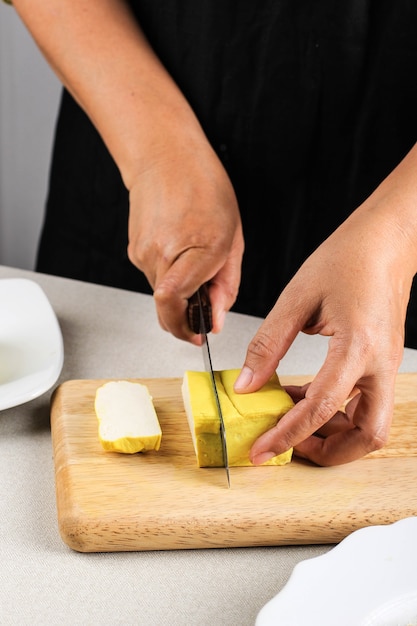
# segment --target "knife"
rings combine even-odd
[[[229,468],[224,421],[215,379],[212,363],[208,339],[207,335],[212,329],[212,311],[207,286],[203,285],[189,300],[188,307],[188,322],[190,327],[193,332],[202,336],[202,348],[205,370],[209,373],[214,397],[220,424],[220,433],[222,450],[223,462],[225,468],[229,489],[230,487],[230,473]]]

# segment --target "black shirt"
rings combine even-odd
[[[235,188],[242,217],[246,244],[240,292],[234,310],[264,317],[302,262],[373,190],[401,160],[417,140],[417,2],[406,0],[137,0],[129,3],[154,49],[176,81],[193,108],[207,136],[222,161]],[[65,91],[57,129],[46,218],[38,258],[38,270],[129,289],[151,292],[146,280],[127,258],[128,197],[115,164],[91,123]],[[407,330],[407,344],[417,346],[417,307],[412,299]]]

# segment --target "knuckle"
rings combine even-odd
[[[287,451],[291,449],[294,445],[295,434],[290,431],[284,435],[280,434],[279,443],[278,445],[278,441],[275,450],[276,454],[279,454]]]
[[[387,444],[388,438],[388,433],[384,432],[382,433],[376,433],[372,438],[372,449],[374,450],[378,450],[382,448]]]
[[[388,440],[388,436],[389,432],[387,427],[384,426],[376,430],[368,431],[362,431],[361,435],[362,437],[362,443],[365,453],[365,454],[373,452],[378,450],[384,447]]]
[[[248,347],[248,355],[249,355],[258,359],[266,360],[270,360],[274,357],[275,351],[275,346],[273,341],[270,336],[260,331],[251,341]]]
[[[313,405],[310,412],[310,419],[311,427],[314,431],[319,429],[325,424],[337,413],[339,406],[337,402],[330,396],[324,396],[319,399],[315,398],[313,401]]]
[[[154,292],[154,299],[158,307],[163,307],[172,303],[174,299],[178,293],[178,287],[176,283],[166,278],[157,288]]]
[[[142,242],[140,245],[136,242],[129,241],[127,249],[127,254],[130,261],[139,269],[143,271],[146,267],[146,260],[148,255],[148,251],[146,246]]]

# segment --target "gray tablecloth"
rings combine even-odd
[[[0,412],[0,625],[107,625],[188,626],[252,626],[261,607],[283,587],[298,561],[325,553],[331,546],[317,546],[93,554],[80,554],[69,549],[60,538],[58,530],[49,413],[50,392],[23,405]],[[0,278],[27,277],[39,283],[47,295],[58,318],[64,338],[65,359],[61,375],[55,386],[66,380],[78,378],[151,377],[182,376],[185,369],[201,369],[201,354],[197,348],[177,340],[158,327],[152,297],[0,266]],[[220,335],[212,337],[212,354],[215,369],[241,367],[247,345],[260,323],[260,319],[229,313],[224,331]],[[300,335],[280,365],[281,374],[314,374],[324,359],[327,347],[326,338]],[[401,371],[417,371],[417,351],[406,350]]]

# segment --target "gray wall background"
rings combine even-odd
[[[0,264],[27,269],[33,269],[45,202],[53,136],[61,88],[59,82],[50,69],[12,7],[0,2]]]

